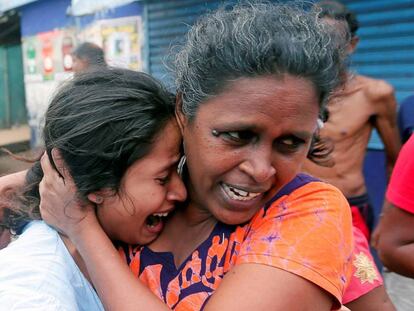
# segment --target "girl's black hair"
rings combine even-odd
[[[116,193],[120,190],[121,180],[127,169],[137,160],[148,154],[156,137],[174,117],[174,96],[170,93],[155,79],[144,73],[123,69],[100,68],[99,70],[79,74],[61,88],[53,98],[46,113],[43,133],[46,151],[53,165],[51,154],[53,148],[58,149],[77,188],[78,200],[85,202],[88,194],[104,188],[112,189]],[[21,195],[15,195],[5,216],[2,225],[16,230],[23,221],[40,218],[39,209],[39,192],[38,185],[44,175],[38,160],[26,174],[26,186]]]

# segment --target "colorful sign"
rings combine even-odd
[[[106,60],[109,65],[118,67],[127,68],[134,70],[142,70],[142,59],[141,55],[142,41],[142,21],[140,16],[133,16],[124,18],[110,19],[97,21],[81,31],[78,37],[80,42],[84,42],[86,41],[95,43],[102,47],[105,53]]]
[[[132,16],[123,18],[100,20],[94,22],[78,32],[74,27],[54,30],[23,38],[22,42],[26,100],[26,106],[28,111],[29,123],[32,129],[32,135],[33,147],[40,144],[40,136],[44,113],[54,92],[61,82],[72,76],[72,52],[76,45],[86,41],[95,43],[103,48],[108,65],[138,70],[142,70],[141,48],[142,44],[142,21],[140,16]]]
[[[72,67],[72,54],[71,56],[75,41],[75,33],[73,29],[66,29],[64,30],[57,30],[36,34],[38,35],[23,38],[23,59],[25,78],[25,82],[34,81],[39,82],[37,81],[63,80],[69,77],[67,73],[71,71]]]

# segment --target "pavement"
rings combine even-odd
[[[17,143],[28,142],[30,141],[30,127],[27,125],[22,125],[24,126],[15,127],[8,129],[0,129],[0,146],[5,146],[15,144]]]
[[[383,271],[384,282],[387,292],[395,306],[397,311],[414,311],[414,299],[413,295],[414,291],[414,279],[404,277],[395,273],[390,272],[385,269],[384,273]]]
[[[14,127],[10,129],[0,129],[0,148],[5,148],[9,150],[18,157],[32,159],[36,156],[36,151],[30,150],[30,129],[28,125],[22,125],[24,126]],[[6,153],[2,150],[0,150],[0,176],[10,173],[16,172],[27,168],[31,166],[31,164],[27,162],[14,158]]]

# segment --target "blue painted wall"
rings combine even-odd
[[[26,5],[17,9],[21,12],[21,31],[22,37],[35,35],[35,34],[52,30],[56,28],[73,27],[78,21],[81,28],[96,20],[124,17],[138,15],[142,15],[142,6],[139,2],[134,2],[130,4],[109,10],[107,12],[81,17],[79,17],[77,22],[74,17],[66,15],[67,9],[71,5],[71,0],[40,0]]]
[[[360,41],[355,54],[352,59],[354,68],[358,73],[380,79],[384,79],[393,86],[396,92],[396,99],[399,104],[408,96],[414,94],[414,0],[378,0],[374,1],[358,0],[343,0],[342,2],[355,12],[360,23],[360,29],[358,33]],[[383,146],[376,132],[371,139],[369,147],[373,149],[383,150]]]
[[[41,32],[44,32],[59,28],[67,27],[72,25],[72,19],[66,15],[66,9],[70,4],[70,0],[40,0],[19,8],[21,15],[21,31],[22,37],[31,36]]]

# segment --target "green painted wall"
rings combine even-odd
[[[27,117],[25,103],[24,78],[23,74],[22,53],[20,44],[10,45],[0,46],[0,128],[8,128],[14,125],[24,124],[27,123]]]

